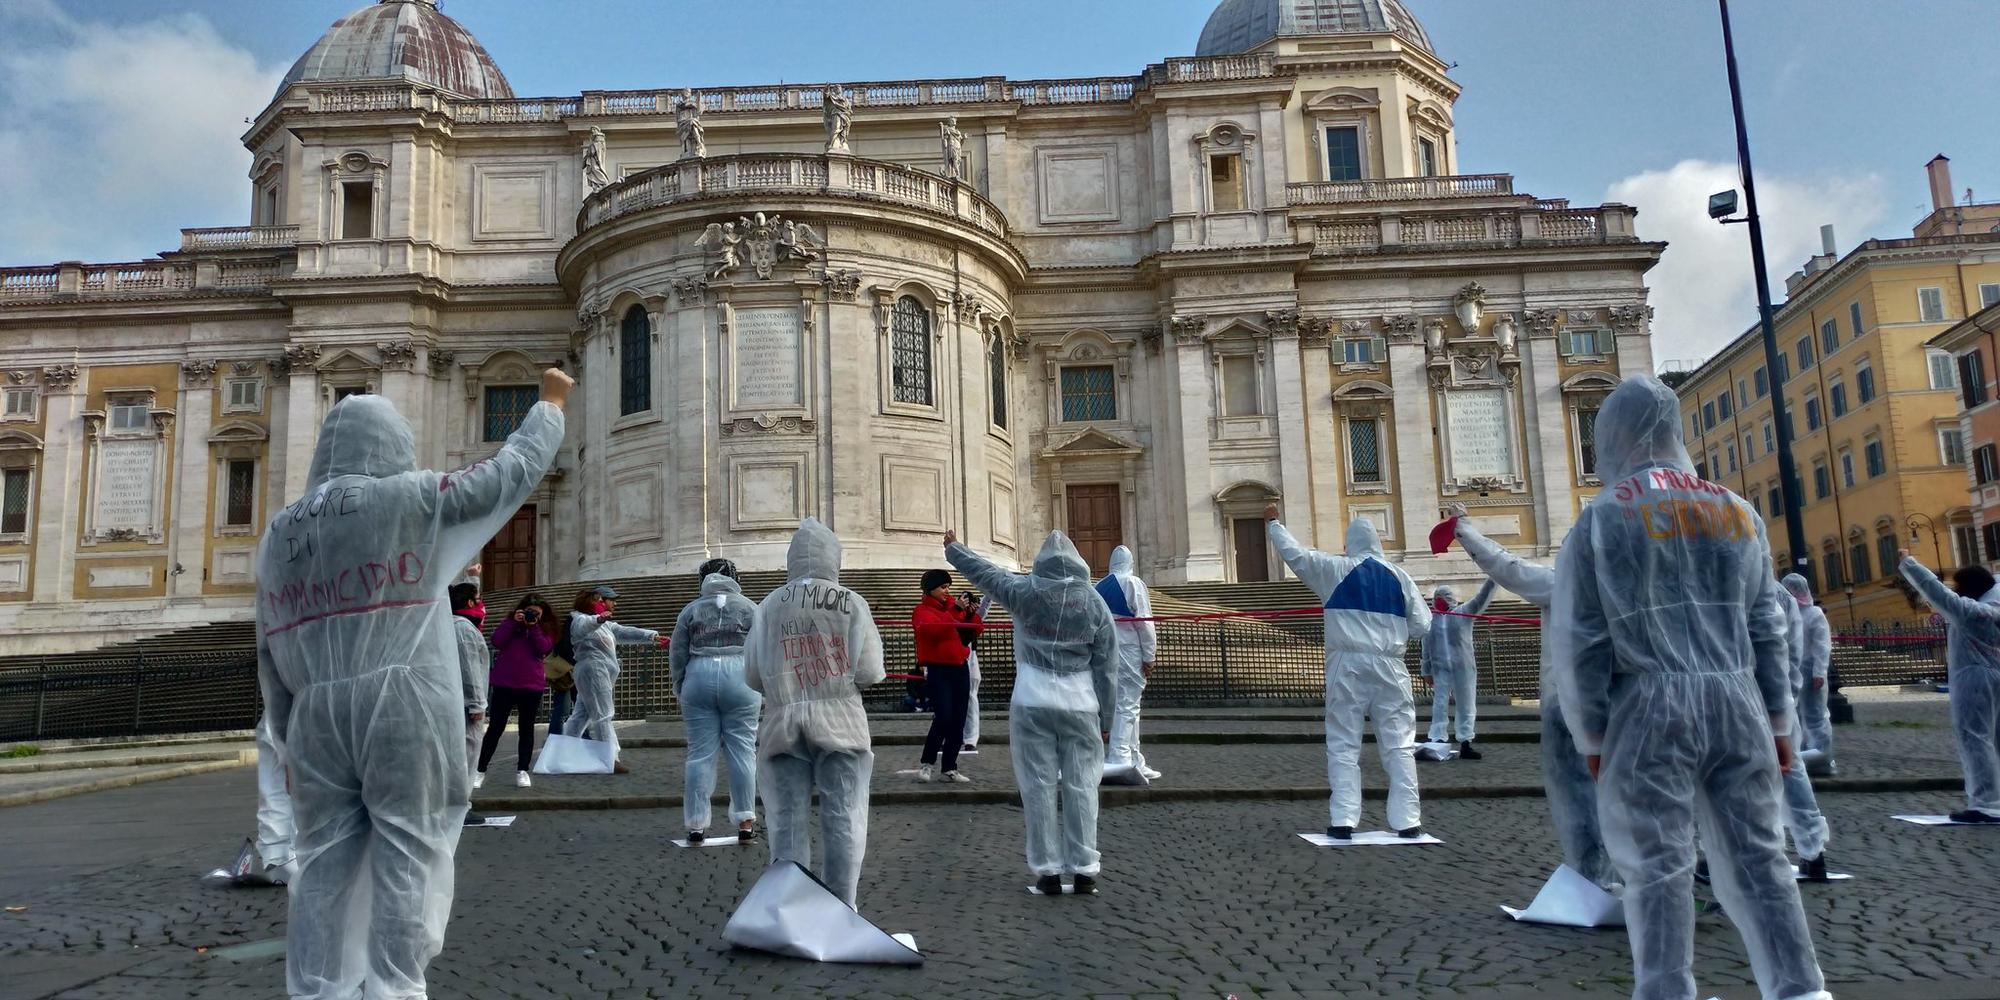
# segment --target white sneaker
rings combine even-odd
[[[529,771],[517,771],[515,781],[516,787],[526,788],[532,785]]]
[[[957,770],[951,770],[943,773],[940,780],[949,783],[970,783],[972,779]]]
[[[1148,781],[1158,780],[1162,777],[1162,773],[1145,765],[1141,765],[1138,769],[1141,775],[1145,777]]]
[[[475,771],[472,776],[471,787],[476,790],[482,788],[485,778],[484,772]]]
[[[933,781],[933,766],[929,764],[922,764],[918,770],[916,780],[922,783],[929,783]]]

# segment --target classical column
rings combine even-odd
[[[284,487],[281,496],[272,506],[289,503],[303,495],[320,424],[320,408],[318,374],[313,366],[320,349],[314,345],[295,344],[287,347],[285,358],[289,379],[287,389],[285,437],[283,443]]]
[[[81,464],[86,451],[81,414],[83,398],[77,365],[67,364],[44,367],[42,377],[45,434],[37,499],[33,570],[33,599],[36,603],[69,601],[73,598],[76,548],[84,521]]]
[[[416,463],[419,468],[438,468],[445,465],[446,428],[432,425],[430,417],[430,379],[427,371],[419,375],[415,369],[419,346],[408,339],[377,344],[382,359],[378,392],[387,398],[409,425],[416,444]]]
[[[1342,473],[1340,425],[1332,397],[1331,360],[1327,347],[1330,319],[1306,318],[1301,343],[1302,401],[1305,417],[1303,432],[1306,448],[1308,487],[1312,499],[1311,526],[1315,546],[1337,551],[1344,543],[1344,521],[1340,507]],[[1300,520],[1298,513],[1288,514],[1294,520]]]
[[[1311,418],[1307,411],[1299,334],[1300,316],[1296,310],[1285,309],[1267,313],[1272,332],[1270,357],[1275,399],[1276,420],[1279,438],[1280,472],[1279,489],[1287,515],[1297,521],[1300,530],[1308,533],[1301,541],[1308,545],[1318,545],[1316,506],[1317,497],[1310,478],[1313,467],[1308,436]]]
[[[1173,317],[1173,327],[1180,402],[1178,435],[1183,471],[1183,515],[1186,519],[1188,547],[1184,561],[1185,579],[1190,582],[1223,580],[1224,570],[1213,498],[1214,489],[1210,452],[1212,433],[1212,394],[1209,382],[1209,365],[1202,335],[1205,322],[1199,317]]]
[[[1572,496],[1574,476],[1567,434],[1568,416],[1562,390],[1557,340],[1550,338],[1526,338],[1522,344],[1526,362],[1522,367],[1528,439],[1531,446],[1528,469],[1535,507],[1535,520],[1540,552],[1559,544],[1574,520]]]
[[[215,485],[210,475],[211,465],[208,438],[211,430],[216,362],[202,360],[183,363],[183,386],[178,407],[174,440],[176,456],[172,493],[172,522],[168,539],[169,569],[167,593],[169,597],[198,597],[202,592],[205,575],[211,504]],[[177,565],[182,572],[172,572]]]
[[[1439,502],[1436,457],[1438,442],[1424,347],[1420,340],[1403,340],[1389,344],[1389,364],[1392,380],[1397,479],[1395,486],[1401,522],[1398,546],[1407,552],[1428,555],[1427,534],[1437,520]]]

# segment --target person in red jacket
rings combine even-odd
[[[947,571],[933,569],[922,576],[924,596],[912,613],[917,661],[925,675],[934,714],[921,757],[917,780],[931,782],[942,750],[942,764],[936,780],[969,783],[970,779],[957,769],[970,690],[968,637],[977,633],[978,612],[955,599],[950,591],[951,577]]]

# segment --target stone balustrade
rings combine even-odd
[[[288,254],[220,259],[183,257],[119,263],[66,262],[53,265],[0,268],[0,302],[10,303],[83,299],[155,298],[199,294],[232,294],[267,290],[271,282],[287,275],[293,265]]]
[[[1451,198],[1504,197],[1513,195],[1512,175],[1504,174],[1481,174],[1290,183],[1287,187],[1288,204],[1294,206],[1311,206],[1383,201],[1410,201]]]
[[[856,157],[768,152],[682,160],[633,175],[594,194],[583,203],[579,218],[578,233],[627,215],[676,202],[720,196],[777,193],[828,195],[882,201],[928,209],[969,223],[1004,240],[1008,229],[1004,213],[968,185],[904,166]]]
[[[1222,81],[1265,78],[1275,76],[1277,71],[1275,53],[1270,51],[1202,57],[1175,57],[1149,67],[1143,77],[1148,86],[1171,83]]]
[[[182,229],[181,251],[185,253],[277,248],[295,246],[299,236],[299,227],[295,225],[283,226],[253,226]]]
[[[1540,202],[1522,208],[1461,212],[1434,212],[1349,216],[1297,221],[1302,242],[1311,242],[1317,256],[1461,247],[1465,249],[1607,244],[1639,242],[1634,226],[1635,209],[1617,203],[1588,208],[1554,207]]]

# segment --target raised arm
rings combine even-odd
[[[1272,518],[1268,522],[1267,533],[1270,541],[1288,567],[1323,599],[1330,595],[1340,582],[1361,560],[1353,557],[1332,555],[1305,547],[1295,539],[1281,521]]]
[[[541,398],[496,454],[457,471],[438,478],[438,516],[443,526],[454,530],[440,537],[436,560],[441,565],[458,566],[471,561],[486,542],[510,519],[551,468],[565,435],[564,408],[573,379],[553,367],[542,374]]]
[[[961,543],[953,541],[944,548],[947,561],[981,591],[1011,610],[1032,595],[1032,585],[1024,576],[1005,569],[980,556]]]
[[[611,632],[615,643],[622,645],[631,645],[654,644],[658,642],[660,633],[654,630],[621,625],[614,621],[604,622],[603,627]]]
[[[1467,615],[1474,615],[1483,614],[1491,602],[1498,586],[1498,582],[1490,577],[1475,593],[1473,597],[1462,605],[1457,610]]]
[[[1580,752],[1590,757],[1601,754],[1609,710],[1609,690],[1613,665],[1613,647],[1599,591],[1590,516],[1592,511],[1586,509],[1569,535],[1554,569],[1555,591],[1548,622],[1544,625],[1545,640],[1555,644],[1552,662],[1557,679],[1562,712]]]
[[[1455,534],[1465,551],[1488,577],[1509,591],[1545,610],[1553,602],[1555,572],[1549,567],[1529,562],[1513,554],[1478,531],[1467,518],[1460,517],[1455,526]]]
[[[1904,577],[1932,607],[1955,626],[1972,619],[2000,620],[2000,607],[1962,596],[1952,590],[1924,565],[1906,553],[1897,567]]]

